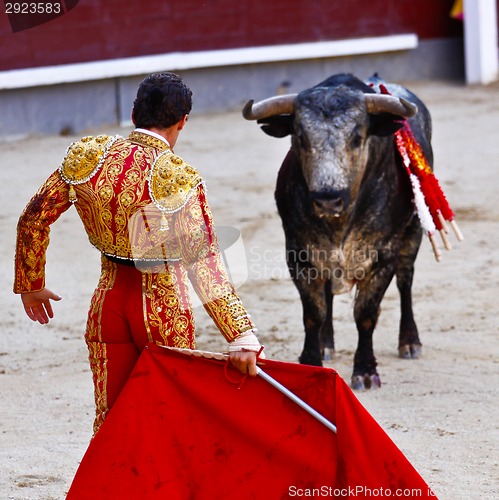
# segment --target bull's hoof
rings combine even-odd
[[[421,357],[422,353],[422,345],[420,344],[414,344],[412,345],[411,346],[411,358],[414,359],[418,359]]]
[[[406,344],[399,347],[399,357],[403,359],[419,359],[422,354],[422,344]]]
[[[353,390],[359,390],[359,391],[363,390],[376,389],[381,387],[381,383],[380,378],[378,374],[366,374],[364,375],[353,375],[351,381],[351,386]]]
[[[331,361],[334,357],[334,352],[335,354],[334,348],[327,348],[327,347],[322,350],[322,359],[327,362],[327,361]]]

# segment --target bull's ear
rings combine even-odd
[[[286,136],[292,134],[293,130],[293,115],[278,115],[257,120],[257,123],[261,125],[261,129],[267,134],[273,137],[281,138]]]
[[[381,113],[377,114],[369,114],[370,120],[369,133],[373,135],[384,137],[394,134],[398,130],[403,127],[403,118],[399,116],[388,113]]]

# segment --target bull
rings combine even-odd
[[[433,163],[431,140],[431,116],[423,102],[405,87],[385,83],[389,95],[382,95],[373,89],[379,82],[377,76],[364,82],[351,75],[339,74],[297,94],[275,96],[257,103],[249,101],[243,109],[244,118],[257,121],[266,134],[279,138],[291,135],[291,147],[279,170],[275,191],[275,200],[284,230],[287,263],[292,280],[298,291],[302,303],[305,334],[304,345],[299,360],[302,364],[321,366],[325,355],[334,352],[333,297],[356,288],[353,311],[358,335],[351,384],[354,389],[367,389],[381,386],[373,347],[373,335],[384,294],[395,275],[401,302],[398,348],[400,358],[417,359],[423,350],[413,312],[412,289],[415,262],[422,238],[422,229],[414,209],[411,186],[395,144],[394,134],[407,120],[431,167]]]

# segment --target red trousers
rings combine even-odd
[[[152,342],[162,345],[194,349],[194,322],[189,300],[184,272],[177,263],[170,266],[163,265],[159,272],[142,272],[133,266],[118,264],[102,257],[102,271],[98,286],[93,295],[89,312],[85,337],[89,352],[89,360],[93,377],[96,408],[96,416],[93,432],[97,431],[120,393],[146,344]]]

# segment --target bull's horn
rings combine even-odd
[[[256,103],[252,100],[247,102],[242,111],[243,117],[248,120],[256,120],[266,118],[272,116],[284,114],[292,114],[294,110],[294,102],[297,94],[287,94],[272,97]]]
[[[416,115],[418,109],[416,105],[402,98],[398,98],[390,95],[370,94],[365,94],[365,100],[368,113],[377,114],[385,112],[404,117],[406,118],[410,118]]]

